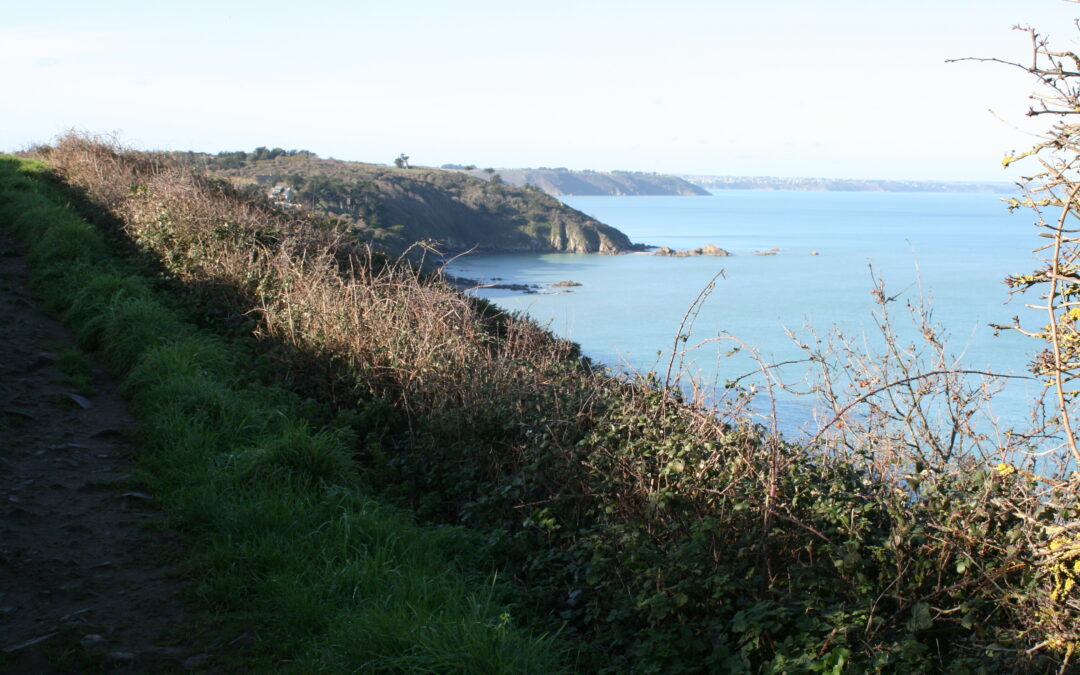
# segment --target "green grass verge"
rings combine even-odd
[[[0,156],[0,226],[8,228],[28,246],[33,286],[47,308],[67,322],[84,346],[94,351],[120,376],[138,418],[144,452],[139,458],[141,478],[185,536],[191,588],[208,610],[224,644],[243,632],[255,636],[253,645],[233,655],[232,668],[305,672],[553,672],[562,670],[565,652],[555,638],[529,635],[514,624],[491,575],[475,571],[483,561],[469,560],[470,534],[458,528],[420,526],[407,513],[366,497],[354,472],[348,426],[312,422],[296,395],[252,380],[253,358],[237,345],[199,330],[144,278],[113,257],[102,233],[79,217],[49,180],[43,164]]]

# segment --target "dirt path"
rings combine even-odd
[[[162,515],[152,507],[152,498],[130,484],[130,456],[139,450],[128,439],[134,423],[114,381],[93,361],[81,361],[85,379],[79,383],[59,368],[79,359],[72,335],[38,308],[26,289],[26,265],[10,238],[0,232],[0,539],[0,673],[104,672],[152,672],[210,668],[210,657],[193,647],[182,632],[188,615],[171,561],[176,559],[176,537],[161,527]]]

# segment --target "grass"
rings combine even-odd
[[[188,583],[226,644],[243,633],[255,636],[253,645],[232,656],[232,666],[248,670],[272,669],[295,672],[557,672],[564,650],[551,638],[531,635],[516,627],[491,571],[468,567],[469,534],[458,528],[421,526],[407,513],[369,498],[357,478],[350,429],[306,416],[304,402],[294,394],[252,378],[255,357],[232,342],[201,331],[154,283],[114,256],[101,232],[80,217],[46,178],[43,164],[3,157],[0,161],[0,225],[13,231],[28,247],[35,293],[74,330],[83,346],[96,352],[122,380],[139,422],[139,439],[145,447],[137,472],[186,538]],[[79,357],[62,353],[60,366],[75,377],[83,373]]]
[[[56,367],[67,376],[67,380],[74,388],[76,393],[87,397],[93,395],[93,372],[89,361],[85,353],[80,349],[69,346],[60,346],[56,351],[57,356]]]

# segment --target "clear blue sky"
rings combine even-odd
[[[133,147],[211,151],[272,146],[309,149],[325,156],[387,163],[404,151],[418,164],[469,163],[483,167],[538,166],[748,175],[963,179],[1010,179],[999,164],[1006,151],[1032,144],[1019,130],[1033,83],[1022,73],[989,64],[944,64],[945,58],[971,56],[1027,59],[1026,37],[1009,29],[1015,24],[1032,24],[1072,47],[1080,5],[1058,0],[761,0],[727,0],[495,2],[309,0],[305,2],[39,0],[8,3],[0,17],[0,39],[4,92],[0,100],[0,150],[15,150],[50,139],[68,128],[114,134]]]

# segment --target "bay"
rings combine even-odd
[[[590,358],[616,368],[666,371],[680,324],[698,293],[719,273],[723,273],[696,318],[687,346],[706,341],[685,363],[685,372],[718,385],[757,369],[744,348],[737,356],[725,356],[738,341],[759,351],[764,362],[777,363],[804,357],[789,331],[803,344],[839,329],[875,350],[881,348],[874,325],[874,277],[884,281],[894,323],[905,340],[918,341],[905,304],[925,298],[948,337],[949,351],[966,368],[1024,375],[1038,343],[1009,331],[996,336],[989,323],[1009,324],[1015,314],[1037,326],[1041,317],[1022,306],[1031,298],[1010,298],[1002,281],[1006,275],[1030,271],[1039,264],[1031,251],[1039,243],[1032,213],[1009,213],[998,195],[978,194],[758,191],[727,190],[700,197],[564,197],[563,202],[619,229],[638,242],[681,249],[713,244],[729,251],[732,256],[672,258],[640,254],[615,256],[552,254],[470,255],[452,262],[449,273],[486,283],[539,285],[537,294],[479,287],[472,292],[508,310],[526,312],[559,335],[578,342]],[[1041,388],[1036,382],[1015,380],[995,399],[994,412],[1005,426],[1020,425]],[[808,423],[807,403],[781,393],[781,426],[788,430]],[[806,376],[806,364],[792,364],[775,370],[788,383]],[[563,280],[582,284],[571,288],[551,286]]]

